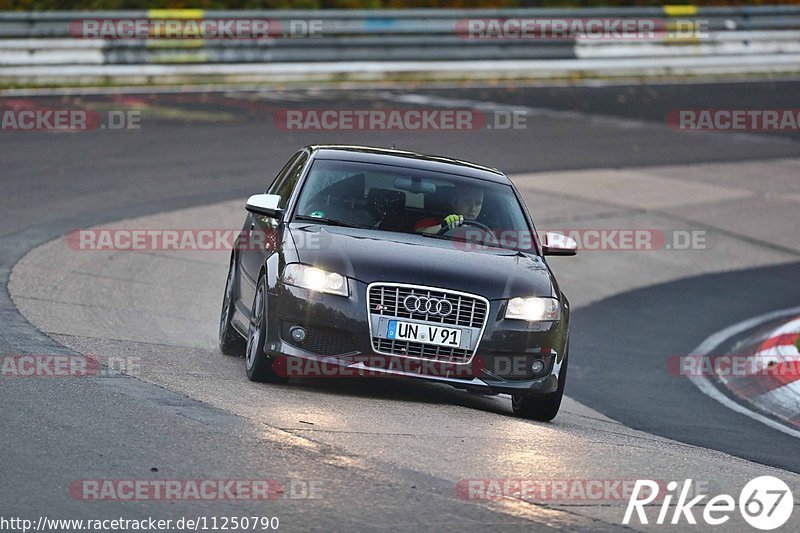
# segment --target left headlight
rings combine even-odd
[[[321,292],[349,297],[349,289],[346,277],[340,274],[326,271],[318,268],[296,263],[286,265],[283,275],[282,281],[287,284],[308,289],[314,291]]]
[[[558,300],[553,298],[541,298],[537,297],[525,298],[518,297],[509,300],[505,314],[505,318],[510,319],[517,319],[531,321],[556,321],[560,319],[560,305]]]

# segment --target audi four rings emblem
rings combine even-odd
[[[448,300],[414,295],[414,294],[408,296],[403,300],[403,304],[406,310],[412,313],[419,313],[443,317],[450,315],[453,309],[452,305]]]

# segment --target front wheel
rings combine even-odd
[[[532,396],[512,395],[512,408],[514,413],[517,417],[541,421],[549,421],[553,420],[559,411],[563,396],[567,372],[568,360],[568,342],[565,351],[564,360],[559,372],[558,382],[558,387],[556,391],[542,395]]]
[[[285,383],[287,379],[277,374],[272,365],[272,360],[268,357],[263,348],[267,337],[267,326],[266,281],[263,275],[259,280],[250,316],[246,352],[246,373],[249,380],[258,382],[279,383]]]

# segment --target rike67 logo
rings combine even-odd
[[[644,507],[658,499],[661,503],[654,523],[658,525],[670,524],[675,525],[696,525],[698,517],[711,526],[724,525],[738,511],[749,525],[760,530],[774,530],[786,524],[792,513],[794,504],[792,492],[786,483],[774,476],[760,476],[749,481],[740,492],[737,503],[733,496],[722,494],[710,498],[705,494],[693,495],[692,479],[686,479],[681,487],[675,480],[666,484],[666,494],[659,494],[663,484],[650,480],[637,480],[627,506],[622,523],[627,526],[635,515],[640,524],[649,524],[653,517],[648,517]]]

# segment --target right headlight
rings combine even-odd
[[[556,321],[560,319],[560,305],[558,300],[554,298],[546,298],[534,297],[524,298],[518,297],[509,299],[505,314],[505,319],[516,319],[530,321]]]
[[[348,298],[349,292],[347,278],[340,274],[297,263],[293,263],[286,265],[282,279],[284,283],[308,289],[314,291],[344,296]]]

